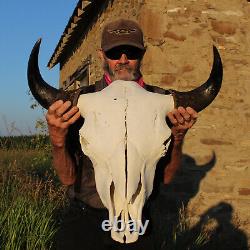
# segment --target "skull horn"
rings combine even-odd
[[[62,90],[59,90],[51,86],[44,81],[40,73],[39,67],[38,64],[38,57],[41,41],[41,39],[38,39],[33,48],[29,58],[27,74],[29,87],[31,91],[31,92],[40,105],[46,109],[48,109],[51,104],[57,100],[61,99],[61,100],[65,101],[70,99],[70,97],[68,93]]]
[[[217,95],[221,87],[222,80],[223,74],[223,69],[221,59],[218,51],[216,47],[214,45],[213,48],[213,53],[214,57],[213,66],[209,77],[207,81],[199,87],[190,91],[186,92],[181,92],[174,90],[169,90],[169,91],[173,96],[175,104],[175,107],[183,106],[184,107],[191,107],[198,112],[206,108],[214,99]]]

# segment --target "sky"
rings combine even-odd
[[[28,94],[27,71],[27,64],[30,52],[34,44],[38,38],[42,38],[39,60],[39,65],[41,73],[45,81],[56,87],[59,87],[59,64],[50,70],[47,68],[47,64],[73,12],[78,0],[50,0],[36,1],[32,0],[18,1],[0,0],[0,56],[1,54],[0,66],[0,136],[9,135],[22,135],[36,133],[35,124],[38,119],[44,119],[44,114],[41,108],[31,109],[30,107],[33,102]]]

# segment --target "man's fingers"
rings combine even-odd
[[[55,111],[56,110],[60,107],[62,107],[60,106],[64,103],[63,102],[62,100],[59,100],[55,102],[49,107],[48,112],[48,114],[53,114]]]
[[[73,107],[67,112],[63,114],[62,119],[64,121],[68,121],[73,115],[77,113],[79,109],[77,109],[79,108],[75,106]]]
[[[185,120],[186,121],[190,121],[191,120],[191,116],[190,115],[184,107],[178,107],[178,110],[182,116]]]
[[[76,119],[77,121],[80,117],[81,115],[79,110],[78,112],[73,115],[66,123],[70,125],[74,123],[75,121],[76,123]]]
[[[172,112],[169,112],[167,115],[170,121],[173,125],[176,125],[178,122],[175,118]]]
[[[55,102],[49,107],[48,112],[49,115],[55,114],[59,117],[63,115],[67,109],[71,106],[71,102],[69,101],[64,102],[61,100],[59,100]]]
[[[79,110],[77,113],[76,113],[66,121],[67,120],[63,121],[62,118],[62,116],[60,119],[56,119],[54,124],[52,125],[55,127],[63,129],[69,129],[67,128],[75,122],[75,121],[79,119],[81,115]]]
[[[190,107],[185,108],[183,107],[177,107],[179,108],[175,109],[167,114],[168,117],[170,122],[172,123],[175,128],[178,128],[178,131],[186,130],[192,127],[196,121],[198,116],[198,114],[195,110]]]
[[[178,123],[183,124],[184,123],[184,119],[181,114],[178,110],[179,109],[174,109],[173,112],[174,116],[176,119]]]
[[[186,110],[193,119],[197,119],[198,115],[198,114],[193,108],[189,107],[187,107]]]
[[[61,117],[68,109],[71,105],[71,102],[69,101],[64,102],[60,107],[58,107],[55,111],[56,115],[59,117]]]
[[[60,101],[57,101],[50,106],[46,115],[46,119],[48,123],[50,126],[59,128],[66,129],[80,117],[80,116],[79,108],[76,106],[74,106],[71,108],[70,109],[71,103],[70,101],[63,102],[62,100],[58,100]],[[79,114],[76,113],[78,113],[79,111]]]

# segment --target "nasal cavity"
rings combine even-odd
[[[112,208],[115,214],[114,196],[115,188],[114,183],[112,180],[110,187],[110,196],[111,200]]]
[[[132,196],[130,203],[133,204],[135,201],[138,195],[140,194],[142,186],[141,179],[141,175],[140,173],[140,178],[136,191]]]

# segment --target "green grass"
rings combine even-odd
[[[23,149],[21,145],[16,148],[9,149],[9,147],[0,150],[0,241],[0,250],[16,250],[51,249],[54,237],[59,225],[60,212],[65,204],[64,193],[64,188],[60,186],[58,181],[51,167],[51,158],[49,144],[42,149],[27,149],[27,147]]]
[[[23,135],[25,136],[8,136],[0,137],[0,149],[10,150],[13,149],[17,150],[18,149],[22,149],[20,150],[27,149],[39,149],[43,150],[45,147],[49,146],[49,137],[46,135],[40,134],[36,134],[38,135],[29,136]]]

